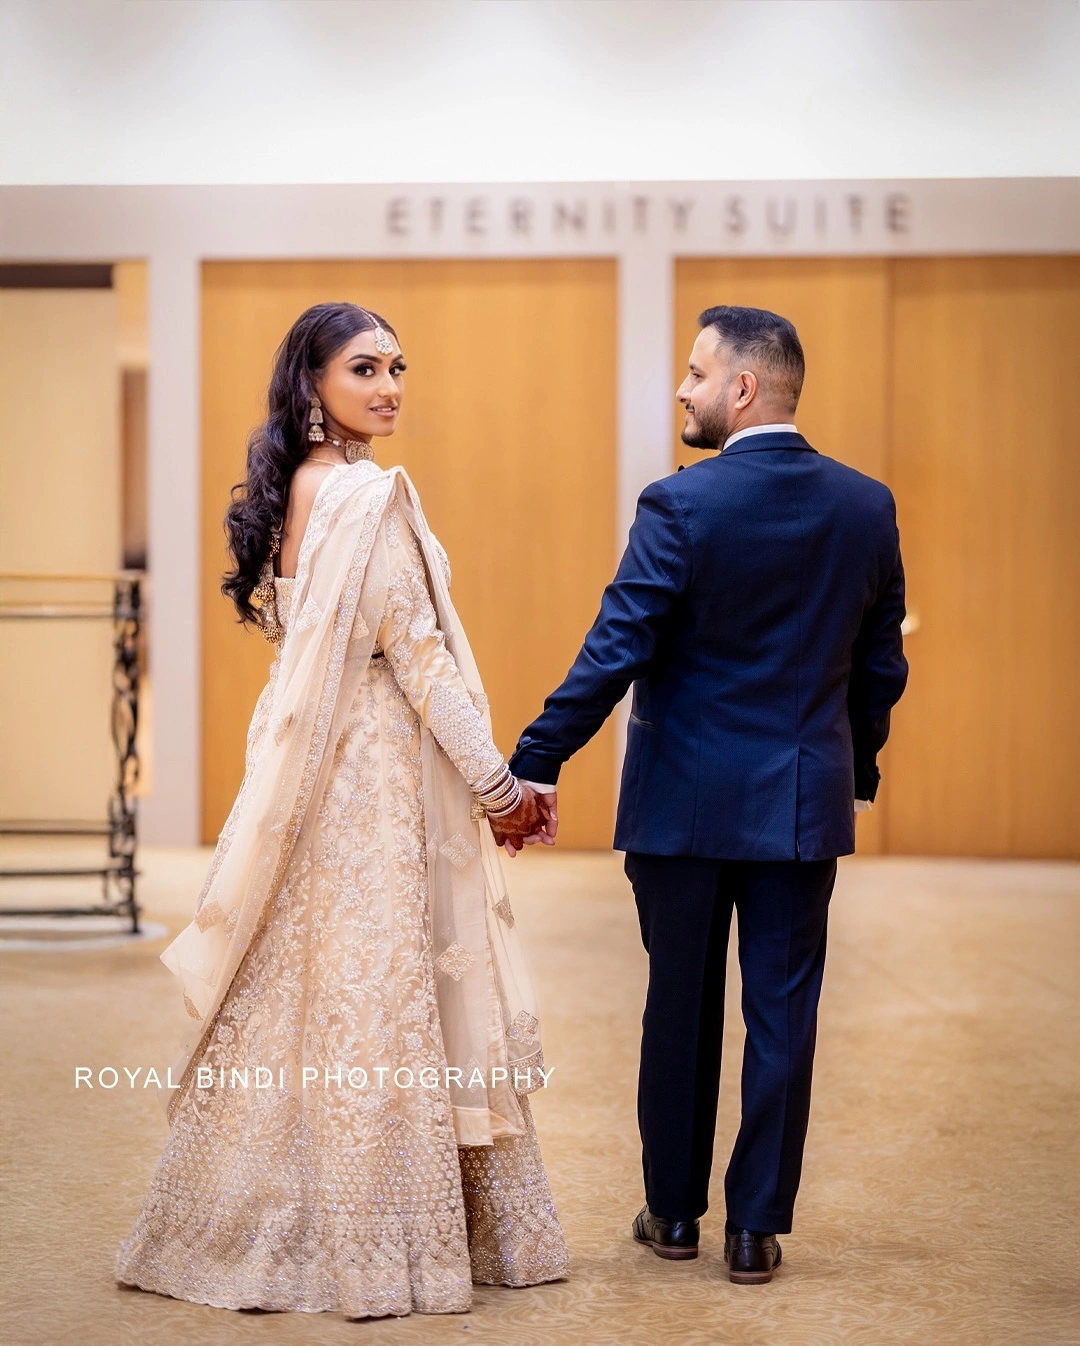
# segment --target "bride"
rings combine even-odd
[[[567,1255],[526,1096],[546,1083],[536,1007],[501,872],[497,842],[513,853],[527,839],[553,842],[557,822],[537,794],[513,778],[494,744],[481,680],[448,594],[449,569],[405,471],[375,465],[370,440],[394,433],[406,369],[394,331],[384,319],[350,303],[321,304],[300,315],[276,354],[266,423],[251,437],[244,487],[236,489],[225,520],[234,567],[221,588],[276,647],[276,656],[248,730],[244,781],[220,837],[193,919],[160,957],[177,977],[192,1024],[173,1071],[169,1140],[133,1228],[116,1256],[118,1282],[215,1307],[340,1312],[350,1318],[468,1311],[474,1283],[526,1286],[567,1276]]]

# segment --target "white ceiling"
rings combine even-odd
[[[1080,6],[1076,0],[0,0],[0,182],[12,183],[469,182],[1075,175],[1080,165]]]

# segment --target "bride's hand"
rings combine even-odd
[[[538,840],[553,846],[557,824],[554,812],[554,800],[550,805],[546,801],[548,797],[540,795],[524,782],[520,781],[521,799],[513,812],[498,818],[489,817],[488,821],[497,845],[503,846],[512,858],[525,845]]]

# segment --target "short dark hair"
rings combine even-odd
[[[778,391],[785,391],[790,394],[792,405],[798,404],[805,373],[805,362],[802,347],[795,328],[790,321],[770,311],[747,307],[715,306],[704,311],[699,318],[700,328],[715,328],[720,342],[728,345],[736,356],[748,358],[762,367]]]

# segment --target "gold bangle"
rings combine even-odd
[[[486,805],[491,804],[497,806],[504,798],[508,798],[513,792],[515,784],[515,778],[505,765],[500,771],[498,779],[482,788],[475,786],[473,792],[480,801]]]
[[[472,788],[474,793],[481,794],[488,792],[497,785],[502,783],[506,777],[511,775],[508,764],[504,761],[501,765],[480,779]]]
[[[521,803],[522,793],[519,785],[514,796],[509,806],[498,809],[487,809],[488,816],[496,818],[507,816],[515,811]]]
[[[493,779],[489,778],[473,788],[473,792],[480,798],[488,797],[500,792],[514,779],[508,768],[504,767],[500,771],[497,777]]]

